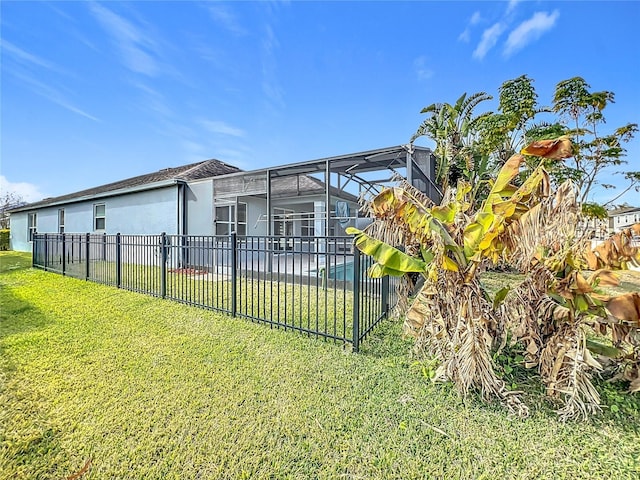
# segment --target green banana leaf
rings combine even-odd
[[[615,347],[608,345],[602,343],[592,339],[586,339],[586,345],[589,351],[610,358],[615,358],[621,355],[622,351]]]
[[[346,234],[355,235],[354,244],[360,251],[374,258],[381,266],[386,268],[390,272],[392,271],[404,273],[413,272],[425,272],[427,265],[425,261],[411,256],[381,241],[371,237],[362,231],[352,227],[346,228]],[[380,269],[375,271],[380,274]]]

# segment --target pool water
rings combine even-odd
[[[352,281],[354,276],[354,263],[352,261],[339,264],[330,265],[327,277],[334,280]],[[369,259],[362,258],[360,265],[361,272],[364,274],[373,262]],[[316,271],[310,272],[321,276],[324,271],[324,267]]]

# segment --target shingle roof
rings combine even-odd
[[[52,204],[67,203],[81,198],[84,199],[109,192],[140,187],[145,185],[174,180],[190,181],[232,173],[240,172],[241,169],[215,159],[211,159],[195,163],[171,168],[165,168],[155,172],[134,177],[61,196],[48,198],[16,208],[12,211],[28,210]]]
[[[640,207],[623,207],[608,211],[608,215],[611,217],[612,216],[626,214],[639,211]]]

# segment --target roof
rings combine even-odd
[[[137,191],[164,187],[187,181],[195,180],[233,173],[240,172],[241,169],[215,159],[212,159],[172,168],[165,168],[155,172],[134,177],[61,196],[48,198],[12,209],[11,212],[23,211],[46,206],[70,203],[93,198],[115,195]]]
[[[326,164],[330,164],[331,171],[335,173],[358,173],[384,170],[405,165],[407,154],[418,152],[432,153],[431,149],[415,145],[399,145],[397,146],[389,147],[342,155],[289,164],[278,167],[268,167],[263,170],[270,170],[272,176],[284,176],[301,173],[325,172]]]
[[[324,181],[312,177],[317,174],[326,176],[327,170],[332,174],[340,174],[349,180],[340,188],[330,186],[330,195],[357,202],[357,197],[345,191],[344,186],[353,180],[355,184],[371,184],[372,180],[359,176],[364,173],[386,172],[387,175],[396,170],[407,166],[409,159],[418,157],[432,161],[433,154],[430,148],[413,145],[400,145],[384,148],[276,166],[270,166],[255,170],[239,172],[221,176],[214,179],[217,198],[237,196],[241,191],[243,195],[267,195],[267,177],[271,178],[271,195],[275,197],[297,196],[326,193]],[[422,171],[423,165],[414,165],[412,172],[414,180],[422,180],[429,190],[439,191],[432,179],[427,176],[430,172]],[[390,181],[392,177],[377,180]]]
[[[237,175],[269,175],[272,180],[272,192],[273,196],[306,195],[325,192],[324,182],[310,176],[316,173],[325,173],[328,167],[331,173],[337,173],[356,178],[358,173],[380,171],[399,168],[407,165],[407,158],[419,153],[433,155],[429,148],[412,145],[399,145],[397,146],[384,148],[273,167],[268,167],[248,172],[215,159],[208,160],[173,168],[166,168],[153,173],[143,175],[53,198],[49,198],[13,209],[8,212],[27,211],[42,207],[66,204],[170,186],[179,183],[216,177],[233,177]],[[357,197],[331,185],[330,195],[355,200]],[[434,182],[418,169],[414,174],[422,176],[425,183]],[[233,190],[233,194],[238,194],[239,190]]]
[[[623,207],[608,211],[608,216],[611,217],[613,216],[627,214],[640,211],[640,207]]]

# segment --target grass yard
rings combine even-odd
[[[333,339],[353,340],[353,292],[345,282],[331,282],[325,287],[320,276],[312,276],[286,280],[276,272],[253,272],[240,269],[238,276],[241,280],[237,282],[237,317],[258,318],[270,323],[282,325],[307,332],[312,331]],[[225,273],[198,274],[185,273],[179,269],[167,271],[165,298],[189,305],[200,306],[218,311],[230,313],[232,309],[232,281]],[[162,268],[151,265],[139,265],[122,263],[120,284],[122,289],[161,297],[162,289]],[[113,286],[117,285],[116,262],[92,261],[90,265],[91,274],[90,281]],[[369,288],[376,293],[367,296],[366,301],[362,302],[361,310],[370,322],[380,314],[382,306],[379,288]],[[84,262],[67,262],[65,270],[67,276],[84,279],[87,267]],[[53,264],[49,263],[48,270],[59,274],[63,272],[61,258]]]
[[[636,479],[640,473],[640,400],[624,396],[612,386],[604,387],[604,414],[588,423],[559,423],[551,405],[538,402],[528,420],[510,420],[500,405],[487,405],[476,399],[462,400],[450,386],[428,383],[428,365],[412,361],[409,342],[401,339],[399,324],[388,321],[363,343],[362,354],[351,354],[335,344],[147,296],[31,269],[28,255],[0,251],[0,479],[189,479],[284,478],[355,479],[468,478],[559,479],[601,478]],[[88,463],[86,472],[73,478]]]

